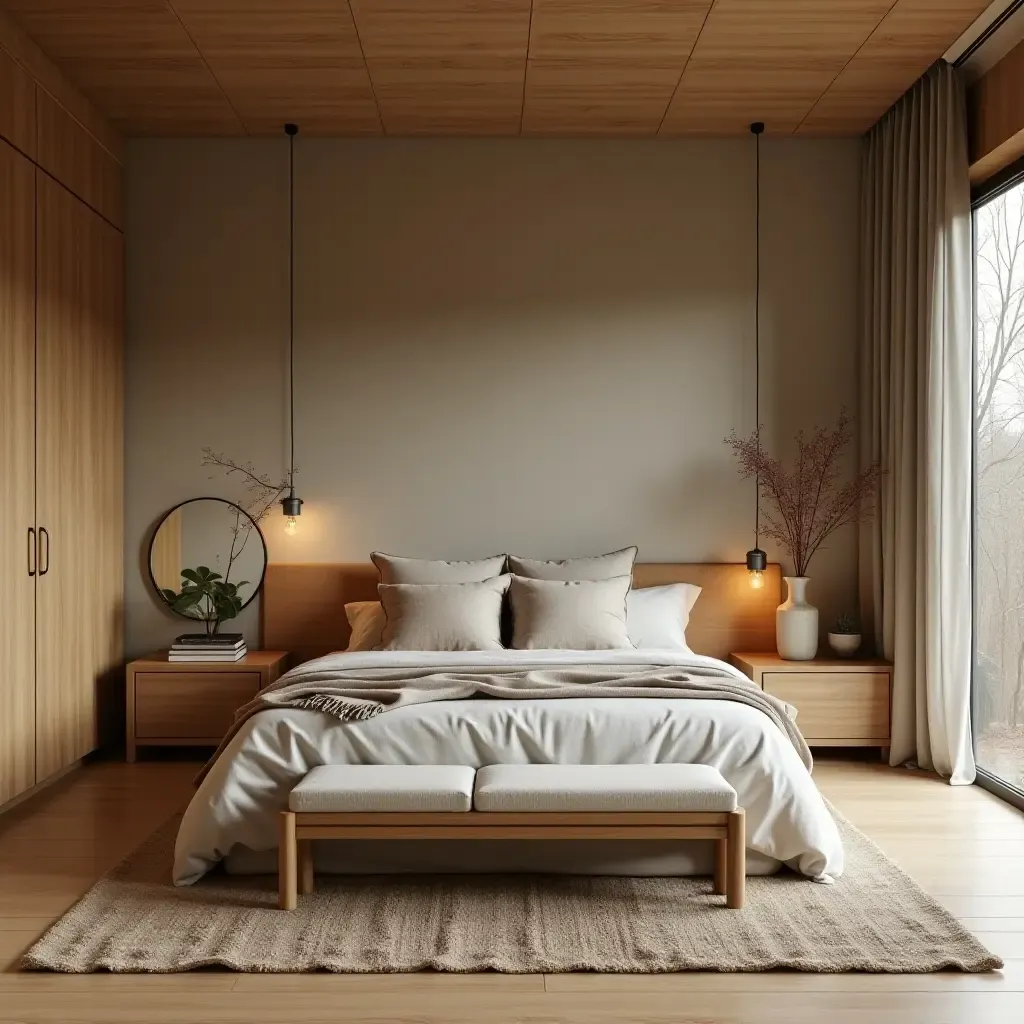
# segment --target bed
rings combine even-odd
[[[747,815],[748,873],[771,873],[784,864],[813,879],[828,882],[843,872],[843,850],[836,826],[794,744],[764,713],[738,701],[583,696],[528,700],[482,699],[478,697],[405,706],[363,721],[341,722],[318,711],[287,707],[259,712],[243,724],[203,779],[183,817],[176,843],[174,881],[189,885],[219,863],[236,873],[273,871],[277,841],[277,818],[291,788],[311,769],[322,764],[464,764],[475,767],[496,763],[703,763],[715,766],[736,790]],[[370,652],[331,656],[342,668],[430,672],[489,667],[498,672],[526,667],[597,666],[610,673],[636,671],[639,666],[724,672],[753,685],[724,661],[730,651],[770,649],[781,582],[778,566],[769,566],[764,590],[751,590],[742,565],[706,564],[637,564],[634,570],[635,588],[684,581],[703,587],[686,632],[692,652],[618,650],[602,651]],[[549,871],[590,874],[672,875],[709,873],[712,863],[711,843],[506,843],[437,841],[409,851],[402,844],[330,843],[315,851],[318,872]],[[269,565],[263,599],[263,645],[291,651],[303,663],[345,648],[348,640],[344,603],[375,598],[377,575],[369,564]]]

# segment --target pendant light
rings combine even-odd
[[[760,266],[760,137],[765,127],[763,122],[755,122],[750,125],[750,131],[755,140],[755,246],[756,250],[755,273],[755,430],[758,453],[760,449],[760,414],[759,409],[760,387],[760,357],[759,334],[760,307],[759,302]],[[767,567],[767,555],[759,546],[759,510],[760,488],[759,476],[755,476],[755,546],[746,553],[746,562],[751,588],[760,589],[764,587],[764,572]]]
[[[297,531],[297,517],[301,515],[302,499],[296,496],[294,486],[295,454],[294,423],[294,258],[294,143],[299,127],[292,123],[286,123],[283,128],[288,138],[289,156],[289,176],[288,180],[289,196],[289,429],[290,451],[288,474],[289,494],[280,501],[285,518],[285,534],[294,535]]]

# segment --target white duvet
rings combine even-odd
[[[278,812],[286,807],[289,790],[312,768],[324,764],[463,764],[475,767],[498,763],[704,763],[716,767],[735,790],[746,813],[747,843],[762,871],[782,862],[810,877],[827,882],[843,873],[843,851],[838,831],[810,775],[788,738],[766,715],[747,705],[725,700],[584,697],[519,700],[474,699],[417,704],[392,710],[363,721],[343,723],[319,711],[288,709],[264,710],[245,722],[201,783],[183,817],[175,847],[174,882],[190,885],[224,858],[241,869],[270,866],[252,853],[277,849]],[[345,668],[505,666],[536,667],[571,664],[692,666],[713,665],[745,680],[732,666],[683,651],[501,651],[491,652],[372,652],[347,654]],[[611,866],[609,873],[665,873],[641,857],[634,871]],[[676,870],[706,870],[698,857]],[[434,870],[441,866],[424,851],[420,861]],[[581,858],[582,871],[605,869]],[[482,868],[499,869],[495,859]],[[454,847],[445,842],[441,856]],[[493,850],[495,843],[477,849]]]

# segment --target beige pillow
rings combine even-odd
[[[626,596],[630,589],[631,577],[626,575],[599,581],[561,581],[535,580],[513,576],[509,592],[514,626],[512,647],[516,649],[559,649],[590,650],[631,648],[626,622]]]
[[[557,580],[570,581],[575,580],[596,581],[631,575],[638,549],[636,545],[599,556],[546,561],[524,558],[508,555],[508,571],[520,577],[538,580]]]
[[[351,631],[347,652],[363,652],[372,650],[380,643],[386,618],[381,601],[362,601],[346,603],[344,609]]]
[[[380,584],[378,589],[387,619],[381,640],[374,650],[463,651],[502,649],[501,634],[501,613],[504,595],[508,589],[511,577],[502,575],[483,582],[432,585]]]
[[[373,552],[370,557],[380,574],[380,582],[387,585],[396,584],[456,584],[489,580],[504,572],[506,558],[504,554],[468,561],[446,561],[419,559],[390,555],[380,552]]]

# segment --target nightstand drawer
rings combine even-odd
[[[764,691],[796,707],[799,711],[797,723],[808,742],[827,741],[839,746],[843,740],[854,744],[873,740],[881,745],[888,744],[890,729],[890,678],[888,673],[856,672],[766,672],[762,676]]]
[[[140,672],[135,675],[135,735],[139,738],[172,738],[205,740],[218,739],[226,733],[234,718],[235,711],[254,697],[260,688],[260,672],[220,672],[206,670],[201,672]]]

